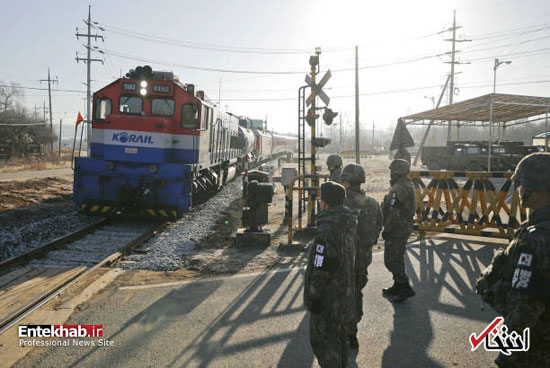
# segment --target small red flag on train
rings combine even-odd
[[[81,114],[80,113],[79,111],[78,114],[76,122],[76,126],[77,126],[84,120]]]

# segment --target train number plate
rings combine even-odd
[[[130,154],[137,154],[138,152],[138,148],[132,147],[126,147],[124,150],[125,153]]]

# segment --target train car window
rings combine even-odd
[[[204,118],[205,126],[205,130],[208,130],[209,128],[209,123],[210,109],[207,107],[205,107],[205,120]]]
[[[175,104],[173,99],[159,98],[153,98],[152,101],[152,115],[172,116],[174,113],[174,108]]]
[[[198,107],[194,104],[188,103],[183,105],[182,104],[181,113],[181,127],[189,129],[196,129],[198,124]]]
[[[105,119],[106,115],[111,114],[112,112],[112,103],[110,99],[106,98],[101,98],[97,100],[96,99],[94,119]]]
[[[132,96],[121,96],[119,100],[119,110],[121,113],[134,114],[138,114],[142,112],[143,105],[143,101],[140,97]]]

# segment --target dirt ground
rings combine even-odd
[[[285,203],[283,186],[278,182],[273,200],[269,208],[269,223],[263,227],[272,233],[271,245],[264,249],[256,247],[244,247],[240,248],[235,246],[235,233],[242,225],[241,219],[244,202],[241,198],[236,198],[224,212],[211,234],[197,244],[196,252],[186,257],[180,270],[170,272],[128,271],[116,282],[135,284],[137,279],[142,283],[172,279],[258,271],[277,266],[284,267],[304,265],[307,257],[304,252],[307,244],[313,234],[304,231],[295,233],[294,240],[300,242],[300,245],[289,245],[287,239],[287,223],[283,224]],[[52,207],[72,205],[72,181],[68,178],[47,178],[24,181],[0,182],[0,222],[5,226],[19,223],[35,212],[43,213]],[[367,193],[380,202],[389,189],[389,167],[390,159],[386,156],[371,156],[362,160],[362,164],[367,173],[367,181],[363,186]],[[322,172],[326,171],[326,156],[322,155],[319,163],[322,167]],[[375,252],[382,249],[383,241],[380,240],[375,247]],[[275,166],[275,176],[280,175],[280,169]],[[355,160],[345,158],[344,165]],[[295,164],[283,164],[283,167],[295,167]]]
[[[0,174],[7,173],[11,173],[23,171],[34,171],[54,169],[67,168],[71,167],[70,154],[64,153],[63,157],[60,159],[56,157],[51,161],[45,161],[44,159],[26,158],[12,159],[8,161],[0,161]]]
[[[306,247],[313,234],[304,232],[298,232],[293,239],[301,245],[290,245],[287,240],[288,232],[286,223],[283,224],[285,204],[284,190],[281,184],[277,182],[274,198],[269,207],[269,223],[263,228],[272,232],[271,246],[263,249],[258,247],[236,247],[235,242],[235,235],[238,228],[242,227],[241,217],[244,201],[239,198],[234,200],[218,221],[213,232],[198,244],[195,253],[185,257],[181,270],[165,272],[139,271],[129,271],[122,275],[115,281],[118,285],[163,282],[185,278],[259,271],[275,267],[304,266],[307,260]],[[361,160],[367,174],[367,181],[363,186],[369,196],[373,196],[377,201],[381,201],[390,188],[389,179],[389,169],[390,159],[386,156],[371,156]],[[380,239],[374,250],[380,252],[383,248],[383,240]],[[326,172],[326,156],[322,155],[319,161]],[[275,166],[275,176],[280,175],[280,170]],[[283,164],[283,167],[292,167],[296,164]],[[344,160],[344,165],[356,160]],[[413,233],[411,238],[416,239],[417,234]]]

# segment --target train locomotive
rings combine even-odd
[[[82,212],[93,215],[109,216],[133,213],[141,215],[168,218],[179,218],[191,207],[194,201],[214,193],[231,180],[244,168],[245,156],[252,167],[296,149],[297,141],[296,137],[270,133],[258,125],[258,121],[224,112],[209,99],[203,91],[195,91],[194,84],[184,84],[171,72],[154,71],[148,66],[134,68],[126,75],[94,93],[91,144],[89,157],[76,157],[74,165],[74,201]]]

